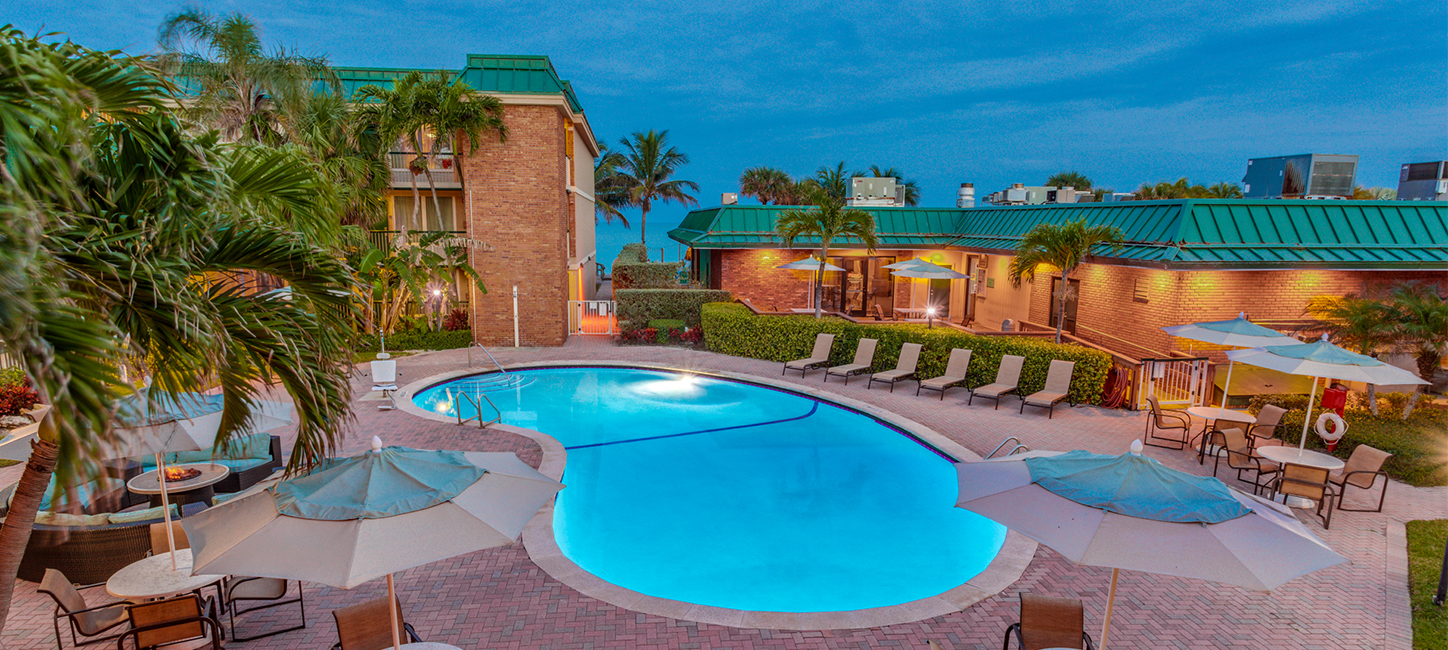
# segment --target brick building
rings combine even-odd
[[[1187,350],[1191,343],[1166,336],[1161,326],[1231,318],[1245,310],[1251,319],[1287,329],[1303,319],[1306,302],[1316,295],[1342,295],[1401,281],[1427,281],[1448,294],[1448,203],[1340,201],[1178,200],[1165,201],[956,209],[864,208],[876,217],[880,250],[866,252],[859,241],[837,241],[829,252],[830,262],[848,271],[826,275],[825,308],[872,316],[877,303],[888,313],[891,308],[935,306],[954,322],[968,321],[980,329],[999,329],[1006,320],[1052,326],[1059,316],[1059,302],[1051,298],[1060,281],[1059,272],[1039,273],[1033,282],[1014,288],[1006,275],[1013,249],[1022,236],[1038,223],[1060,223],[1080,219],[1121,228],[1126,243],[1118,252],[1102,246],[1071,276],[1075,295],[1066,302],[1065,328],[1080,337],[1136,358]],[[788,251],[771,229],[781,206],[727,206],[692,211],[669,236],[689,246],[696,275],[710,287],[728,290],[759,305],[788,309],[808,306],[809,273],[773,268],[811,255],[809,239]],[[883,265],[917,256],[971,275],[968,281],[925,281],[894,278]]]
[[[449,307],[468,311],[475,341],[488,345],[513,345],[516,318],[519,345],[528,346],[561,346],[568,333],[568,301],[592,299],[598,284],[594,230],[593,165],[599,146],[571,84],[560,78],[546,56],[467,55],[465,68],[447,71],[453,81],[500,99],[509,136],[504,142],[485,134],[476,150],[438,156],[428,162],[440,200],[435,206],[424,177],[417,177],[423,200],[421,231],[445,231],[485,243],[487,247],[470,249],[467,262],[476,270],[489,292],[483,294],[460,276],[438,290],[449,297]],[[412,174],[407,165],[414,155],[399,147],[388,157],[393,171],[388,223],[374,225],[373,241],[382,245],[396,237],[399,217],[407,220],[413,213]],[[386,87],[411,69],[337,68],[347,94],[369,83]]]

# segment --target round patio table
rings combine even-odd
[[[1208,433],[1211,429],[1210,423],[1221,421],[1227,421],[1235,423],[1248,424],[1255,422],[1256,417],[1241,411],[1235,411],[1220,407],[1198,406],[1186,409],[1187,413],[1195,418],[1200,418],[1204,420],[1199,456],[1199,464],[1204,464],[1206,453]]]
[[[461,650],[460,648],[447,644],[431,642],[418,642],[414,643],[402,644],[400,648],[406,650]]]
[[[1344,461],[1332,456],[1315,451],[1301,450],[1297,447],[1283,446],[1265,446],[1256,448],[1257,455],[1280,464],[1289,464],[1304,465],[1321,468],[1331,471],[1345,467]],[[1313,501],[1297,497],[1289,497],[1286,501],[1289,506],[1302,508],[1311,507]]]
[[[186,464],[167,465],[167,469],[176,468],[187,468],[196,469],[202,472],[198,476],[180,481],[167,481],[166,491],[171,501],[179,507],[187,503],[204,502],[210,504],[214,496],[214,484],[224,479],[231,473],[227,466],[213,463],[190,463]],[[150,496],[152,507],[161,506],[161,493],[157,470],[150,470],[127,481],[127,488],[130,492]]]
[[[160,553],[128,565],[112,575],[106,584],[107,591],[113,596],[134,602],[163,598],[195,591],[221,581],[225,576],[208,574],[192,575],[193,558],[191,549],[177,549],[176,553],[177,570],[171,569],[171,553]]]

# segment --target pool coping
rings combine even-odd
[[[527,524],[521,538],[531,560],[551,577],[587,596],[627,610],[676,619],[733,627],[801,631],[882,627],[931,619],[959,611],[997,594],[1019,579],[1037,551],[1036,541],[1009,529],[1000,550],[985,570],[962,584],[937,595],[896,605],[858,610],[802,613],[742,610],[709,606],[649,596],[603,580],[566,558],[557,544],[553,528],[554,500],[550,500]],[[981,456],[924,425],[887,410],[837,394],[766,377],[724,371],[674,367],[666,364],[588,360],[514,363],[502,367],[508,369],[563,367],[609,367],[650,369],[712,376],[790,391],[853,409],[907,432],[940,451],[962,461],[979,460]],[[475,367],[433,375],[403,386],[396,396],[398,409],[428,420],[457,424],[457,419],[416,407],[411,397],[437,384],[462,377],[493,372]],[[559,441],[539,431],[498,423],[489,427],[535,440],[543,450],[539,472],[560,481],[568,454]]]

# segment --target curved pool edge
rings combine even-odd
[[[550,500],[527,524],[521,538],[530,559],[549,576],[587,596],[627,610],[687,621],[741,628],[789,630],[794,631],[882,627],[931,619],[959,611],[997,594],[1019,579],[1035,554],[1037,542],[1009,529],[1000,550],[984,570],[961,585],[936,595],[897,605],[849,611],[797,613],[741,610],[702,605],[649,596],[603,580],[566,558],[557,544],[553,528],[554,500]],[[664,364],[587,360],[515,363],[506,365],[505,369],[572,367],[618,367],[690,373],[750,383],[789,391],[856,410],[900,429],[957,460],[980,460],[979,455],[928,427],[890,411],[834,393],[767,377],[724,371],[680,368]],[[482,369],[471,368],[432,375],[403,386],[396,397],[399,410],[429,420],[456,424],[456,419],[420,408],[413,403],[414,395],[444,381],[490,372]],[[557,440],[541,432],[505,424],[495,424],[490,427],[536,440],[543,452],[539,472],[561,481],[568,453]]]

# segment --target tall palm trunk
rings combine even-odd
[[[398,233],[396,241],[396,245],[399,249],[407,245],[408,226],[416,223],[421,206],[421,196],[416,179],[417,175],[411,172],[411,188],[414,201],[413,202],[412,213],[405,224],[401,218],[401,215],[397,215],[397,219]]]
[[[1371,414],[1376,418],[1379,414],[1379,410],[1377,402],[1377,390],[1375,384],[1368,384],[1368,401]]]
[[[646,247],[646,227],[647,217],[651,206],[649,201],[643,201],[641,204],[640,233],[641,237],[641,241]]]
[[[1061,286],[1059,300],[1059,310],[1057,318],[1055,337],[1055,342],[1060,345],[1062,338],[1062,334],[1064,322],[1066,315],[1065,311],[1069,287],[1069,270],[1063,268],[1061,279]]]
[[[827,257],[827,248],[821,248],[819,257],[820,263],[817,267],[815,274],[816,280],[814,288],[815,310],[815,316],[817,320],[822,317],[822,295],[823,271],[824,273],[823,265]]]
[[[32,452],[14,492],[6,518],[0,526],[0,576],[14,577],[17,573],[31,534],[34,520],[57,463],[59,453],[53,416],[48,412],[41,422],[39,435],[32,444]],[[15,580],[0,580],[0,631],[4,628],[11,602],[15,584]]]

